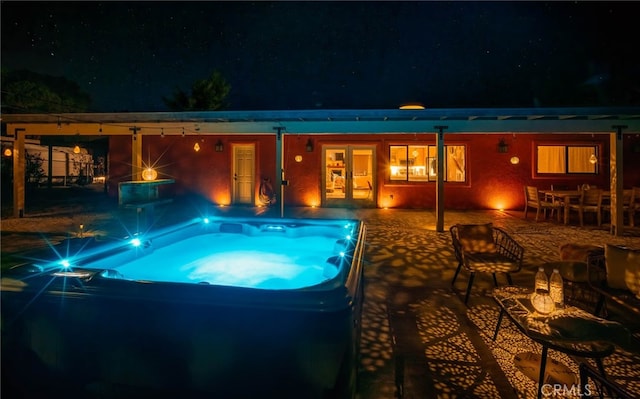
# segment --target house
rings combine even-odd
[[[258,206],[276,203],[287,206],[427,208],[431,209],[520,209],[523,205],[523,185],[533,185],[543,189],[558,183],[572,187],[583,184],[601,186],[615,190],[640,185],[640,107],[630,108],[556,108],[368,110],[230,111],[169,113],[128,113],[33,115],[2,115],[5,132],[19,143],[21,137],[69,136],[103,138],[108,140],[107,187],[109,195],[116,197],[119,182],[142,180],[144,170],[153,167],[159,179],[172,179],[176,182],[165,188],[175,195],[197,194],[216,204]]]

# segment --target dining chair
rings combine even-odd
[[[524,218],[526,219],[529,208],[533,208],[536,209],[536,214],[535,221],[537,222],[539,218],[540,211],[542,210],[544,219],[546,219],[546,211],[551,209],[551,215],[553,215],[553,212],[560,209],[561,206],[559,202],[555,202],[549,201],[541,197],[540,193],[537,187],[533,186],[525,186],[524,189],[525,197],[525,201]]]
[[[629,208],[628,212],[629,216],[629,226],[634,227],[635,214],[637,211],[640,215],[640,187],[632,187],[631,192],[629,203]]]
[[[631,215],[631,210],[630,206],[632,201],[633,192],[632,188],[631,190],[625,189],[623,190],[622,207],[623,218],[625,213],[628,215],[630,220],[630,226],[633,226],[633,221]],[[610,217],[611,209],[611,200],[610,196],[603,197],[602,202],[602,209],[603,213],[609,213]]]
[[[584,226],[584,213],[595,213],[597,218],[597,226],[601,226],[602,220],[602,196],[603,190],[591,188],[586,190],[581,190],[581,195],[578,204],[569,204],[569,212],[574,211],[578,213],[579,217],[580,226]]]

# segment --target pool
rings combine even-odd
[[[355,396],[363,294],[362,275],[366,226],[358,220],[237,218],[195,219],[183,224],[117,241],[71,240],[81,249],[49,262],[29,262],[2,275],[3,390],[8,385],[21,393],[55,395],[57,387],[63,397],[149,397],[206,397],[351,398]]]

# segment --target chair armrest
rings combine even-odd
[[[515,241],[507,232],[500,228],[493,227],[494,240],[498,253],[510,259],[518,264],[517,270],[521,270],[523,260],[524,254],[524,247]]]

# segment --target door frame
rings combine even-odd
[[[255,188],[256,186],[256,147],[255,143],[238,143],[236,144],[232,144],[232,159],[231,182],[231,203],[235,205],[248,205],[255,206],[256,202]],[[238,158],[237,151],[244,148],[245,149],[251,149],[252,156],[250,169],[251,177],[251,193],[249,202],[239,202],[239,192],[237,175],[238,165]]]
[[[377,168],[376,160],[377,144],[327,144],[322,145],[321,180],[321,207],[339,207],[364,208],[375,208],[377,205]],[[332,168],[327,163],[326,150],[345,149],[345,162],[344,166],[345,176],[345,198],[327,198],[327,192],[326,174],[328,168]],[[370,181],[371,185],[370,195],[365,199],[359,199],[353,198],[353,156],[354,150],[371,150],[371,177]]]

